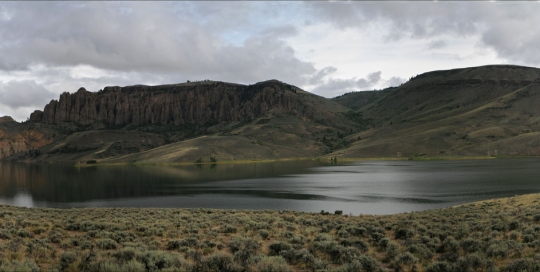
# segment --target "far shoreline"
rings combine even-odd
[[[74,162],[73,165],[77,167],[113,166],[123,166],[127,165],[144,166],[175,166],[198,165],[216,165],[239,164],[268,163],[299,161],[316,161],[341,164],[342,163],[350,163],[368,161],[456,161],[479,160],[506,159],[527,159],[540,158],[540,156],[535,156],[518,155],[514,156],[433,156],[411,157],[376,157],[362,158],[329,156],[313,157],[298,157],[277,159],[233,160],[219,160],[215,162],[208,161],[200,162],[185,161],[175,162],[132,162],[94,162],[84,161]],[[70,162],[48,162],[51,164],[70,164]],[[22,162],[25,163],[41,163],[39,162]]]

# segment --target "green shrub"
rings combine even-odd
[[[344,229],[340,229],[337,233],[338,237],[343,238],[348,238],[349,236],[349,235],[348,231]]]
[[[262,238],[266,240],[269,236],[270,233],[266,230],[263,229],[259,230],[259,234]]]
[[[292,271],[292,270],[281,256],[266,256],[262,258],[261,258],[257,264],[256,267],[256,271],[265,272],[285,272]]]
[[[178,268],[182,267],[181,261],[184,258],[178,253],[172,253],[160,251],[150,251],[138,256],[137,260],[144,264],[146,271],[155,271],[173,267]]]
[[[228,246],[230,250],[234,255],[234,260],[245,266],[247,265],[248,261],[251,257],[257,253],[260,248],[260,243],[252,238],[244,238],[236,236],[230,239]]]
[[[0,229],[0,239],[8,240],[11,239],[11,235],[9,231],[5,229]]]
[[[531,258],[525,258],[527,259],[522,259],[514,260],[501,270],[501,271],[506,272],[523,272],[536,271],[540,271],[540,262]]]
[[[394,235],[395,239],[399,239],[401,240],[408,239],[412,238],[415,234],[414,230],[407,228],[398,228],[394,233]]]
[[[237,231],[237,227],[229,224],[227,225],[226,225],[222,228],[222,232],[225,233],[236,233]]]
[[[352,246],[356,248],[361,252],[364,253],[368,251],[369,249],[369,244],[363,240],[358,238],[353,238],[351,239],[344,239],[340,240],[340,245],[348,247],[348,246]]]
[[[381,265],[381,263],[371,256],[361,255],[353,262],[358,262],[362,265],[363,271],[370,272],[376,272],[383,271],[383,269]]]
[[[30,272],[36,272],[40,271],[40,270],[39,266],[35,264],[32,260],[27,260],[23,262],[20,262],[16,260],[9,261],[4,259],[1,263],[0,267],[0,271],[4,271],[9,272],[13,271]]]
[[[127,262],[134,259],[137,255],[138,252],[133,248],[131,247],[127,247],[125,248],[120,250],[114,253],[113,256],[114,257],[118,260],[120,261]]]
[[[292,248],[290,244],[286,242],[280,241],[273,241],[275,242],[271,242],[268,246],[268,255],[273,256],[281,255],[281,252],[289,250]]]
[[[442,243],[440,247],[437,250],[438,253],[451,252],[456,252],[459,248],[459,243],[452,237],[447,237]]]
[[[17,231],[17,236],[24,238],[28,238],[33,237],[33,235],[29,230],[25,229],[19,229],[21,230]]]
[[[281,254],[289,264],[295,265],[300,264],[306,264],[306,266],[311,267],[312,267],[314,263],[316,263],[318,259],[306,249],[297,250],[295,249],[289,249],[291,250],[282,251]]]
[[[96,244],[100,249],[107,250],[116,249],[118,246],[117,242],[109,238],[104,238],[106,239],[101,239],[97,240]]]
[[[473,253],[459,258],[455,261],[454,268],[455,271],[493,271],[495,267],[494,263],[490,260],[485,258],[483,254],[477,253]]]
[[[466,240],[461,241],[460,245],[463,250],[468,253],[472,253],[474,252],[481,251],[482,249],[482,243],[477,240],[470,238],[464,239]]]
[[[53,231],[48,234],[49,240],[53,243],[60,243],[62,239],[62,235],[61,233],[57,231]]]
[[[428,265],[425,270],[427,272],[452,272],[454,271],[453,267],[450,263],[446,262],[442,261],[444,262],[435,262]]]
[[[397,271],[408,271],[413,270],[413,266],[414,268],[418,262],[418,260],[415,256],[408,252],[406,252],[400,254],[396,256],[391,264],[391,267],[395,269]]]
[[[386,247],[386,259],[389,260],[393,259],[394,258],[400,253],[399,246],[400,245],[393,241],[390,241]]]
[[[60,269],[61,271],[65,270],[73,263],[78,259],[77,254],[74,252],[64,252],[60,257],[59,263]]]
[[[422,260],[429,260],[433,258],[434,254],[435,253],[425,245],[423,244],[412,244],[414,245],[410,245],[407,250],[411,253],[418,257]]]
[[[196,263],[200,263],[202,259],[203,256],[202,255],[198,250],[192,249],[188,249],[185,254],[185,256],[188,260],[192,260]]]
[[[508,244],[505,242],[501,241],[498,241],[491,243],[488,247],[486,251],[487,256],[492,257],[499,257],[504,258],[508,256],[508,250],[509,252]]]
[[[522,238],[523,242],[526,243],[531,243],[535,241],[535,239],[533,235],[524,235]]]
[[[241,271],[244,269],[235,263],[234,263],[232,254],[227,253],[217,252],[202,259],[202,271],[230,272],[237,271]]]

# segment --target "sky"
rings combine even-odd
[[[428,71],[496,64],[509,64],[540,67],[540,1],[496,1],[409,1],[356,2],[326,1],[240,1],[114,2],[102,1],[80,2],[8,2],[0,1],[0,116],[8,115],[19,121],[25,121],[34,110],[41,109],[52,99],[57,99],[62,92],[76,92],[81,86],[95,93],[106,86],[149,85],[171,84],[206,79],[246,84],[275,79],[291,84],[318,95],[330,98],[354,91],[377,90],[400,85],[412,77]]]

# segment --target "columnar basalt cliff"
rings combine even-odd
[[[81,87],[75,94],[63,93],[58,101],[54,100],[47,105],[43,111],[36,111],[31,115],[30,120],[47,124],[57,124],[65,122],[72,122],[83,125],[88,125],[99,123],[115,127],[136,126],[152,124],[165,125],[174,125],[229,122],[255,118],[264,114],[271,110],[281,113],[297,114],[311,118],[316,114],[317,109],[302,100],[297,93],[303,91],[293,86],[274,81],[268,81],[249,86],[217,82],[207,82],[157,86],[146,86],[140,85],[124,87],[107,87],[98,93],[89,92]]]

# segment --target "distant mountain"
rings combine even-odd
[[[507,65],[493,65],[478,67],[430,72],[416,76],[401,86],[378,91],[354,92],[331,99],[320,97],[288,84],[273,80],[247,85],[210,81],[154,86],[107,87],[98,92],[89,92],[82,88],[73,94],[65,93],[45,106],[44,111],[34,111],[27,122],[18,123],[7,117],[0,118],[0,159],[21,161],[124,162],[161,163],[216,159],[220,161],[276,159],[304,157],[404,157],[408,158],[462,156],[540,156],[540,69]]]
[[[410,157],[425,155],[430,156],[470,156],[487,155],[512,156],[540,156],[540,69],[507,65],[487,66],[431,72],[419,75],[401,86],[382,92],[379,98],[360,107],[356,112],[364,118],[373,120],[373,128],[349,136],[350,147],[332,154],[349,157],[396,157],[399,151],[401,156]],[[354,93],[342,97],[335,102],[350,100],[346,103],[354,103]]]

